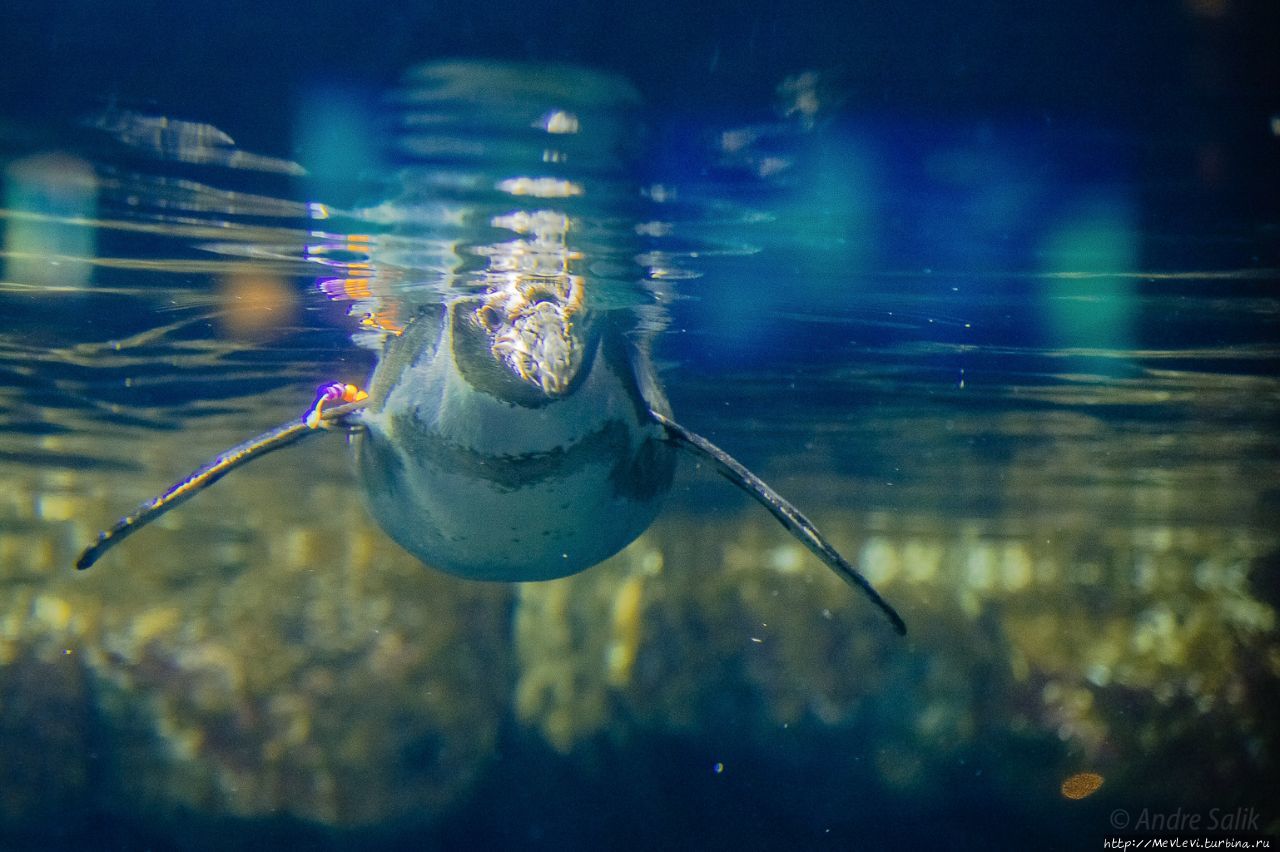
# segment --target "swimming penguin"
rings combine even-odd
[[[650,525],[672,483],[677,450],[707,462],[766,507],[804,546],[880,608],[899,634],[907,630],[900,615],[791,503],[715,444],[675,422],[647,358],[607,316],[597,325],[587,318],[573,329],[574,353],[555,360],[530,359],[524,375],[494,353],[495,345],[517,333],[510,325],[487,322],[483,298],[460,299],[413,319],[401,334],[391,337],[365,393],[349,385],[325,386],[305,418],[281,426],[221,454],[107,530],[75,562],[85,570],[121,540],[243,464],[335,425],[352,433],[356,467],[372,516],[398,544],[428,565],[463,578],[497,581],[541,581],[579,573],[622,549]],[[522,328],[535,352],[546,336],[563,329]]]
[[[224,452],[105,531],[75,563],[87,569],[116,543],[241,465],[300,440],[332,430],[350,433],[357,475],[372,517],[405,550],[434,568],[471,580],[537,581],[577,574],[618,552],[650,526],[670,488],[680,452],[706,462],[765,506],[785,528],[837,574],[869,597],[901,635],[907,628],[898,613],[792,504],[723,450],[676,422],[652,367],[649,348],[654,329],[589,274],[602,250],[598,227],[586,238],[576,232],[578,219],[600,221],[590,208],[568,208],[611,193],[607,177],[612,162],[595,143],[571,137],[632,95],[613,79],[574,69],[543,78],[520,69],[453,64],[420,71],[412,103],[429,105],[433,119],[412,124],[435,127],[440,113],[483,118],[484,132],[500,136],[501,161],[480,157],[481,179],[470,162],[467,182],[485,189],[445,219],[478,221],[505,238],[427,265],[448,281],[424,299],[393,292],[385,301],[396,309],[395,321],[372,309],[365,317],[382,328],[378,361],[365,391],[341,382],[322,386],[306,415]],[[433,166],[424,186],[401,192],[400,209],[417,211],[401,243],[422,249],[419,199],[448,191],[457,199],[462,180]],[[570,162],[594,181],[528,176],[535,156],[539,164]],[[483,151],[487,135],[472,133],[466,149]],[[434,138],[416,143],[430,152],[447,148]],[[429,244],[453,247],[464,241],[436,239]],[[376,284],[376,277],[359,282],[363,294]],[[407,266],[397,255],[396,275]]]

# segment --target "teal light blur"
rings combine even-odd
[[[91,166],[81,159],[68,154],[35,154],[13,162],[5,168],[3,206],[7,212],[4,233],[4,276],[10,282],[76,289],[89,285],[96,248],[95,230],[89,225],[97,210],[97,178]]]
[[[353,203],[360,194],[359,181],[375,173],[379,163],[380,142],[376,137],[378,123],[368,97],[360,91],[336,86],[316,86],[307,91],[299,102],[295,134],[295,157],[308,172],[307,183],[312,197],[331,205],[341,206]]]
[[[782,220],[793,224],[800,233],[800,243],[812,249],[804,254],[812,267],[802,279],[814,286],[825,286],[831,279],[844,280],[866,270],[874,260],[875,248],[881,243],[876,212],[881,191],[875,176],[877,171],[874,155],[857,138],[845,135],[819,139],[804,155],[812,157],[811,165],[801,163],[793,204]]]
[[[777,195],[761,206],[770,216],[767,223],[744,226],[741,222],[722,235],[725,242],[749,243],[753,251],[743,257],[740,269],[726,271],[729,299],[707,295],[707,308],[699,321],[716,330],[720,349],[732,352],[735,360],[753,357],[768,358],[777,347],[794,345],[781,339],[773,307],[830,303],[840,291],[859,286],[863,274],[880,262],[882,187],[876,176],[878,163],[869,148],[855,137],[834,134],[824,139],[816,135],[797,145],[794,154],[778,159],[778,171],[760,176]],[[766,268],[787,271],[784,281],[759,277],[760,257],[771,259]],[[702,281],[695,292],[710,294],[718,282]]]
[[[1038,253],[1041,273],[1045,274],[1043,315],[1050,346],[1063,349],[1122,351],[1132,347],[1134,335],[1135,291],[1133,274],[1140,265],[1140,247],[1135,212],[1130,201],[1120,194],[1097,191],[1066,204],[1044,232]]]

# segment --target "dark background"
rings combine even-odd
[[[208,3],[3,0],[0,4],[0,116],[63,119],[108,100],[226,127],[246,149],[288,153],[293,108],[310,87],[336,84],[373,92],[392,85],[406,67],[431,59],[466,57],[568,61],[614,70],[631,78],[657,110],[706,114],[769,103],[780,79],[808,68],[826,72],[849,93],[845,111],[943,122],[1070,122],[1132,132],[1156,153],[1176,143],[1179,156],[1164,158],[1158,179],[1191,182],[1243,215],[1276,214],[1280,143],[1270,123],[1280,112],[1279,6],[1267,0],[1169,0],[1162,2],[1005,3],[986,0],[911,3],[722,1],[637,4],[607,0],[465,3],[273,3],[254,0]]]

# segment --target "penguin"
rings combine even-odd
[[[571,352],[546,343],[546,337],[567,331],[553,318],[518,329],[535,357],[513,362],[500,356],[516,331],[507,323],[488,320],[486,300],[469,296],[418,314],[400,334],[389,337],[366,391],[339,383],[322,386],[308,414],[223,452],[103,532],[76,560],[77,569],[88,569],[120,541],[242,465],[309,437],[339,428],[350,434],[357,476],[374,520],[403,548],[429,566],[466,579],[511,582],[548,580],[582,572],[622,549],[651,525],[672,485],[677,456],[682,453],[708,464],[761,504],[816,557],[878,607],[898,634],[906,634],[905,622],[895,609],[793,504],[721,448],[675,421],[644,348],[620,328],[617,316],[581,317],[567,333]]]
[[[617,267],[630,252],[600,223],[617,220],[626,172],[620,151],[632,142],[627,110],[639,97],[625,81],[582,69],[443,63],[414,71],[402,146],[428,164],[405,169],[398,200],[364,216],[393,223],[381,257],[389,282],[379,291],[378,256],[369,257],[370,277],[321,285],[325,293],[359,291],[353,308],[376,330],[377,362],[365,390],[339,381],[323,385],[304,415],[221,453],[99,535],[75,563],[85,570],[123,539],[244,464],[310,437],[333,431],[348,433],[356,475],[371,516],[402,548],[433,568],[467,579],[504,582],[541,581],[577,574],[618,552],[651,526],[670,490],[680,455],[705,462],[764,506],[795,538],[878,607],[898,634],[907,631],[902,617],[798,509],[728,453],[676,421],[651,361],[651,342],[661,324],[595,270]],[[405,257],[429,250],[437,253],[418,265],[428,277],[417,286],[395,287],[416,264]],[[476,234],[499,236],[486,244]]]

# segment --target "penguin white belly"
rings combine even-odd
[[[422,347],[420,341],[405,341],[419,351],[416,360],[385,359],[389,375],[373,377],[373,406],[360,417],[364,432],[356,437],[357,464],[372,515],[400,545],[432,567],[467,578],[510,581],[551,579],[579,572],[617,552],[647,528],[659,510],[674,469],[674,452],[660,426],[647,416],[652,402],[644,399],[624,346],[602,346],[585,365],[584,374],[568,394],[504,397],[500,389],[478,387],[468,379],[465,350],[454,335],[468,323],[466,311],[449,311],[440,326],[437,345]]]
[[[370,509],[381,524],[401,546],[435,568],[471,579],[514,581],[551,579],[579,572],[617,552],[647,528],[661,507],[658,499],[634,499],[619,493],[614,459],[605,459],[574,466],[573,471],[556,471],[514,490],[503,482],[520,462],[493,461],[494,466],[508,468],[493,478],[467,473],[456,473],[400,456],[392,462],[396,483],[368,483]],[[376,465],[388,464],[370,445],[376,446],[377,438],[371,433],[359,439],[366,444],[359,452],[377,457]],[[362,471],[367,483],[371,472],[366,466]]]

